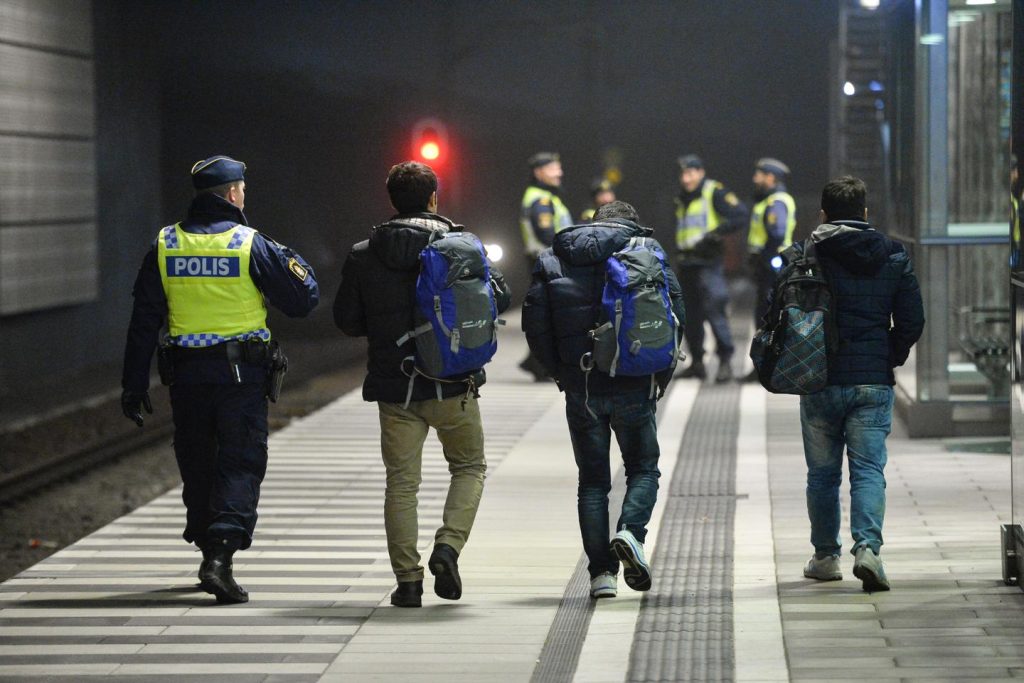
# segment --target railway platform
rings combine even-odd
[[[200,555],[179,538],[185,513],[176,488],[0,585],[0,681],[78,681],[109,677],[127,681],[336,682],[361,681],[832,681],[1003,680],[1024,677],[1024,591],[1001,583],[998,525],[1010,521],[1009,457],[936,440],[889,439],[887,540],[882,552],[893,588],[889,593],[866,594],[852,574],[852,555],[843,556],[843,581],[819,583],[801,577],[811,551],[804,501],[804,468],[796,398],[768,395],[757,386],[676,380],[659,406],[662,481],[646,550],[656,579],[650,593],[634,593],[622,584],[617,598],[591,602],[576,517],[576,473],[564,419],[564,402],[553,384],[534,384],[514,366],[526,351],[515,323],[507,327],[481,396],[489,470],[477,524],[460,560],[465,596],[455,603],[434,597],[428,574],[422,609],[393,609],[387,599],[394,586],[386,551],[382,514],[384,478],[375,405],[362,402],[358,389],[272,435],[256,539],[251,549],[236,556],[235,574],[252,596],[248,604],[221,606],[195,586]],[[440,516],[448,473],[433,434],[425,449],[420,521],[422,550],[427,554]],[[621,494],[621,472],[613,496]]]

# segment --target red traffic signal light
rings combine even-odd
[[[417,161],[435,165],[444,163],[448,154],[448,137],[446,128],[443,123],[434,118],[426,118],[418,121],[415,125],[412,132],[412,150],[413,156]]]

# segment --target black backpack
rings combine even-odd
[[[835,319],[835,299],[829,278],[816,254],[813,242],[809,237],[804,243],[802,253],[792,246],[781,255],[787,264],[781,271],[773,288],[771,305],[755,333],[751,344],[750,355],[761,384],[768,392],[800,395],[818,392],[828,385],[828,360],[838,346],[838,334]]]

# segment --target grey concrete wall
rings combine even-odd
[[[159,219],[160,100],[157,73],[151,52],[150,26],[132,2],[106,1],[94,5],[96,124],[97,230],[99,267],[98,297],[96,301],[0,318],[0,411],[15,406],[27,385],[34,391],[40,384],[53,386],[53,404],[63,403],[73,398],[64,392],[74,391],[74,379],[100,370],[117,375],[131,303],[131,287],[144,250],[137,248],[135,235],[153,232]],[[63,236],[73,243],[74,235]]]

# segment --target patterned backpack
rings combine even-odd
[[[839,344],[834,314],[835,299],[828,276],[817,257],[812,239],[808,238],[804,243],[802,253],[791,247],[782,255],[787,264],[778,276],[772,294],[771,306],[754,334],[750,354],[760,382],[768,392],[800,395],[818,392],[827,386],[829,357]]]

